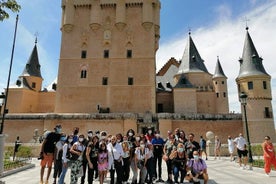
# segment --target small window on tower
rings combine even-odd
[[[223,95],[223,97],[226,97],[226,92],[224,92]]]
[[[216,93],[217,99],[219,97],[219,93]]]
[[[222,81],[222,84],[224,84],[224,81]]]
[[[272,112],[269,111],[269,107],[265,107],[264,116],[266,118],[272,118]]]
[[[32,88],[35,88],[36,87],[36,83],[34,81],[32,84]]]
[[[133,79],[134,78],[130,77],[128,79],[128,85],[133,85]]]
[[[263,81],[263,89],[267,89],[267,85],[266,81]]]
[[[127,50],[127,58],[132,58],[132,50]]]
[[[108,78],[107,77],[103,77],[102,81],[102,85],[108,85]]]
[[[253,88],[253,82],[251,81],[249,82],[248,83],[248,90],[252,90]]]
[[[81,54],[81,58],[86,58],[87,52],[86,50],[82,50]]]
[[[87,71],[86,70],[82,70],[81,73],[81,78],[86,78],[87,76]]]
[[[104,50],[104,58],[109,58],[109,50]]]
[[[214,83],[217,84],[217,81]]]

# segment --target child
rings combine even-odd
[[[108,153],[106,145],[107,144],[103,141],[102,140],[100,144],[99,145],[98,160],[98,164],[99,180],[100,184],[103,184],[104,179],[107,174],[108,166]]]

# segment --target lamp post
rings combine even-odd
[[[249,164],[250,168],[248,169],[252,170],[252,165],[253,161],[251,149],[251,144],[249,135],[249,131],[247,119],[246,108],[247,102],[247,98],[248,96],[243,92],[242,91],[239,97],[241,105],[243,106],[244,114],[245,125],[247,138],[248,144],[249,158],[248,162],[249,160]]]

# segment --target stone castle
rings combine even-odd
[[[23,71],[14,85],[10,86],[7,102],[8,113],[6,115],[4,133],[10,135],[19,135],[24,142],[31,142],[35,134],[42,134],[44,129],[51,130],[55,124],[62,124],[64,132],[68,133],[72,131],[73,127],[80,127],[80,131],[85,134],[88,129],[97,130],[105,130],[112,134],[119,132],[124,133],[131,128],[140,133],[144,133],[148,127],[158,130],[165,136],[167,131],[179,127],[187,133],[193,132],[198,136],[205,135],[207,131],[211,131],[226,141],[228,134],[234,137],[245,131],[243,114],[235,114],[229,113],[229,108],[227,86],[227,80],[218,57],[214,74],[209,73],[189,32],[187,43],[181,62],[172,58],[156,73],[156,52],[159,46],[160,30],[160,15],[161,5],[159,0],[62,0],[62,6],[61,30],[62,34],[58,75],[57,79],[48,88],[42,89],[42,75],[40,69],[38,50],[36,43]],[[257,143],[262,142],[264,135],[269,135],[276,141],[274,122],[272,111],[271,77],[266,71],[251,38],[247,27],[242,58],[240,60],[240,72],[236,79],[238,88],[237,97],[242,91],[248,95],[247,104],[247,117],[251,142]],[[14,137],[8,137],[7,141],[13,142]]]

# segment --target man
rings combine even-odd
[[[243,169],[246,169],[246,166],[248,158],[247,156],[248,152],[246,149],[246,142],[245,137],[244,139],[242,132],[241,134],[240,132],[239,137],[238,137],[234,139],[234,144],[236,145],[237,149],[238,156],[239,160],[239,164],[241,168],[242,166],[242,161],[244,165]]]
[[[188,156],[188,160],[189,159],[193,158],[193,151],[200,151],[200,146],[198,142],[194,141],[194,134],[192,133],[190,133],[188,137],[188,141],[186,142],[184,146]]]
[[[21,142],[18,135],[17,138],[15,142],[14,152],[13,157],[13,162],[15,159],[16,153],[17,153],[21,144]]]
[[[115,178],[114,180],[115,171],[116,169],[117,179],[116,184],[122,184],[123,176],[122,168],[123,170],[122,162],[123,158],[122,157],[124,153],[122,148],[121,144],[117,143],[117,139],[116,136],[112,136],[111,138],[111,142],[107,145],[108,155],[108,160],[110,172],[110,177],[111,179],[110,183],[113,184],[114,184]]]
[[[188,162],[187,167],[188,172],[187,175],[187,179],[191,182],[195,183],[200,184],[200,181],[198,180],[202,179],[204,180],[204,184],[207,184],[208,182],[207,166],[204,160],[199,157],[199,152],[197,151],[193,151],[193,158]]]
[[[154,159],[154,164],[155,168],[156,168],[154,172],[155,178],[157,178],[157,171],[156,173],[157,165],[157,161],[158,163],[158,178],[157,182],[165,182],[162,179],[162,164],[163,148],[165,143],[163,139],[160,137],[160,133],[158,130],[155,134],[155,138],[152,139],[151,144],[153,145],[154,151],[153,149]]]
[[[206,160],[208,160],[206,150],[206,140],[202,137],[204,136],[200,136],[200,152],[201,158],[203,153],[204,153],[206,157]]]
[[[52,163],[54,158],[55,144],[60,140],[61,134],[60,134],[62,129],[61,125],[56,125],[55,129],[54,127],[54,132],[49,133],[45,139],[44,140],[41,147],[41,151],[40,155],[41,161],[40,166],[41,164],[40,177],[40,184],[43,184],[44,173],[45,168],[46,166],[48,167],[47,178],[46,176],[46,181],[44,184],[48,184],[49,177],[51,173],[52,167]]]

